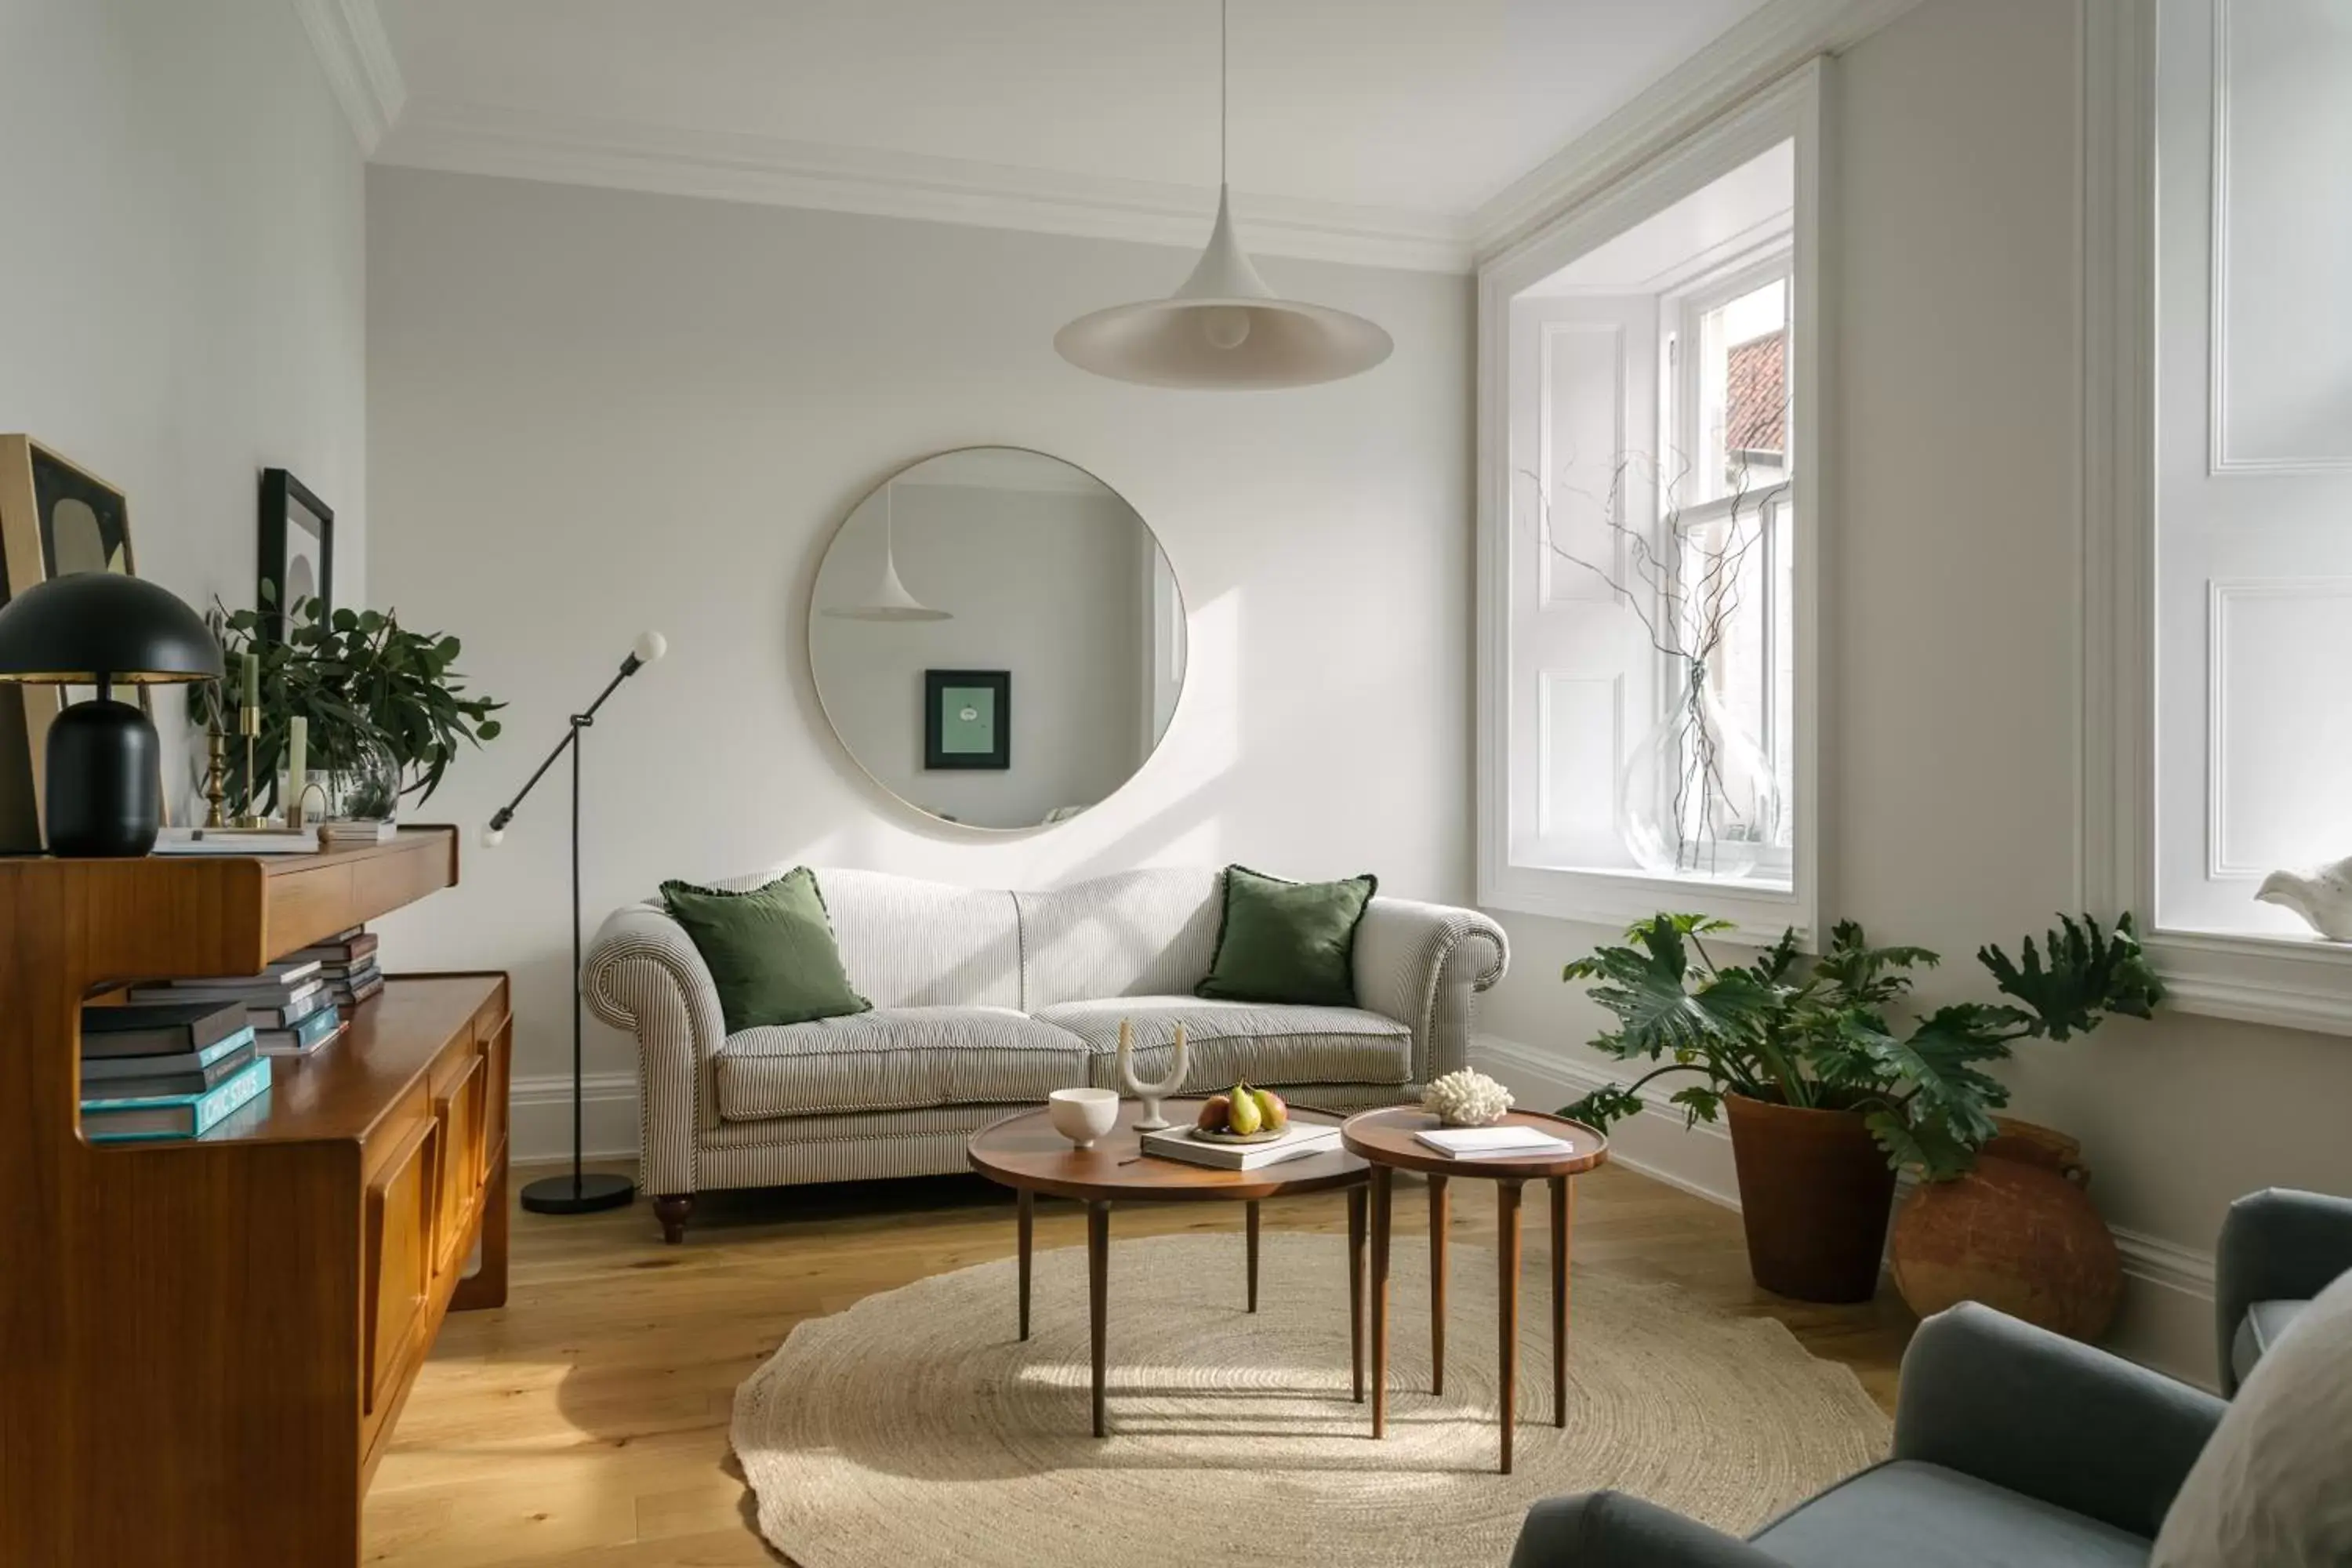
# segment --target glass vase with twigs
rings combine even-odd
[[[1688,465],[1671,471],[1643,454],[1625,454],[1614,461],[1606,492],[1561,487],[1596,508],[1620,566],[1616,571],[1563,543],[1554,527],[1553,487],[1526,469],[1537,499],[1539,544],[1557,557],[1599,578],[1635,616],[1664,666],[1659,718],[1624,760],[1616,785],[1617,832],[1637,865],[1653,875],[1727,880],[1751,877],[1768,853],[1786,843],[1786,802],[1774,761],[1725,700],[1724,669],[1759,653],[1734,647],[1731,634],[1744,604],[1769,591],[1765,561],[1790,489],[1786,479],[1758,484],[1745,461],[1728,470],[1727,497],[1705,509],[1705,518],[1686,521],[1678,496]],[[1624,521],[1635,480],[1662,498],[1655,533]],[[1675,542],[1671,552],[1657,548],[1658,538]]]

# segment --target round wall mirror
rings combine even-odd
[[[940,819],[979,828],[1023,830],[1065,820],[1108,798],[1139,769],[1168,728],[1185,674],[1185,605],[1165,552],[1135,510],[1085,469],[1041,453],[1012,447],[974,447],[934,455],[901,469],[859,502],[839,527],[818,570],[808,622],[811,665],[823,708],[845,749],[877,783],[908,804]]]

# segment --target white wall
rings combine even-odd
[[[1830,552],[1832,751],[1828,760],[1826,919],[1858,918],[1879,938],[1928,944],[1948,958],[1926,992],[1931,1001],[1992,994],[1970,955],[1984,940],[2011,941],[2077,902],[2076,796],[2081,610],[2076,158],[2079,88],[2075,7],[2042,0],[1931,0],[1844,56],[1836,72],[1835,239],[1830,247],[1840,354],[1834,426],[1838,514]],[[2009,1072],[2019,1113],[2079,1135],[2095,1175],[2093,1194],[2124,1236],[2132,1280],[2122,1342],[2189,1373],[2210,1378],[2210,1252],[2227,1202],[2269,1183],[2352,1192],[2352,1146],[2340,1123],[2352,1097],[2352,1043],[2332,1038],[2175,1016],[2149,1025],[2114,1023],[2088,1041],[2032,1045]],[[1514,967],[1482,1015],[1481,1027],[1570,1066],[1549,1082],[1517,1051],[1499,1057],[1544,1091],[1567,1089],[1600,1016],[1559,981],[1560,966],[1605,932],[1510,915]],[[1730,1191],[1721,1138],[1647,1116],[1622,1142],[1697,1186]],[[1971,454],[1968,484],[1944,484],[1953,452]]]
[[[10,149],[0,270],[0,430],[30,434],[124,490],[139,571],[201,608],[217,593],[232,607],[253,603],[259,469],[287,466],[337,510],[337,597],[356,604],[364,589],[365,499],[363,173],[359,152],[291,5],[281,0],[224,0],[202,5],[155,5],[150,0],[0,0],[0,145]],[[174,812],[185,805],[179,696],[166,692],[158,706]]]
[[[1034,827],[1060,805],[1092,805],[1111,795],[1139,766],[1149,715],[1148,531],[1120,498],[1100,489],[1024,490],[991,486],[901,482],[892,487],[896,563],[910,594],[952,618],[929,622],[873,622],[819,616],[811,626],[812,671],[826,713],[846,750],[898,798],[958,822],[985,827]],[[925,672],[932,668],[1002,670],[1009,674],[1009,768],[926,770]],[[814,602],[822,606],[851,603],[876,582],[884,537],[881,505],[869,497],[824,555]]]
[[[1173,288],[1191,258],[1170,248],[381,168],[370,171],[370,399],[376,601],[465,637],[464,670],[511,704],[509,738],[458,763],[423,816],[477,825],[516,786],[647,625],[669,633],[673,653],[614,698],[589,737],[584,826],[587,921],[675,876],[713,876],[782,861],[873,867],[979,885],[1035,885],[1148,863],[1243,861],[1304,877],[1375,870],[1400,895],[1467,897],[1469,285],[1465,279],[1268,260],[1272,283],[1380,320],[1399,345],[1391,362],[1358,380],[1292,393],[1212,395],[1130,387],[1080,374],[1053,354],[1052,333],[1075,313]],[[837,520],[885,475],[922,453],[991,442],[1052,451],[1099,476],[1151,522],[1191,601],[1192,657],[1182,700],[1161,750],[1111,802],[1046,833],[988,839],[922,820],[877,792],[831,739],[808,679],[803,616],[816,563]],[[569,1069],[565,776],[557,773],[493,853],[468,849],[461,888],[383,926],[394,963],[501,967],[517,974],[518,1137],[542,1153],[561,1136],[537,1079]],[[626,1043],[600,1029],[589,1042],[592,1076],[632,1070]],[[634,1112],[619,1099],[598,1109],[604,1147],[634,1136]]]

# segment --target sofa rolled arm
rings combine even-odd
[[[2234,1394],[2238,1383],[2231,1350],[2238,1327],[2252,1304],[2264,1300],[2310,1300],[2352,1266],[2352,1199],[2289,1189],[2270,1188],[2236,1199],[2227,1213],[2217,1248],[2215,1289],[2220,1379],[2225,1394]]]
[[[1974,1302],[1964,1302],[1923,1321],[1902,1361],[1893,1458],[1938,1464],[2147,1538],[2155,1535],[2185,1478],[2227,1407],[2213,1395],[2101,1350],[2076,1342]]]
[[[1472,995],[1495,984],[1507,970],[1508,942],[1500,925],[1475,910],[1376,896],[1368,905],[1355,934],[1353,976],[1360,1005],[1407,1024],[1413,1031],[1413,1081],[1422,1082],[1467,1065]]]
[[[1510,1568],[1781,1568],[1780,1560],[1759,1549],[1656,1505],[1612,1490],[1545,1500],[1528,1510],[1510,1562]]]
[[[660,1195],[695,1193],[698,1133],[710,1112],[709,1064],[725,1040],[723,1015],[710,972],[683,928],[661,910],[646,904],[618,910],[603,922],[586,957],[580,983],[586,1005],[600,1020],[634,1035],[639,1048],[641,1097],[640,1182],[645,1190]]]

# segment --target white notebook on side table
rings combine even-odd
[[[1475,1128],[1442,1128],[1417,1132],[1415,1141],[1454,1159],[1530,1160],[1565,1156],[1574,1152],[1574,1143],[1531,1127],[1508,1125]]]

